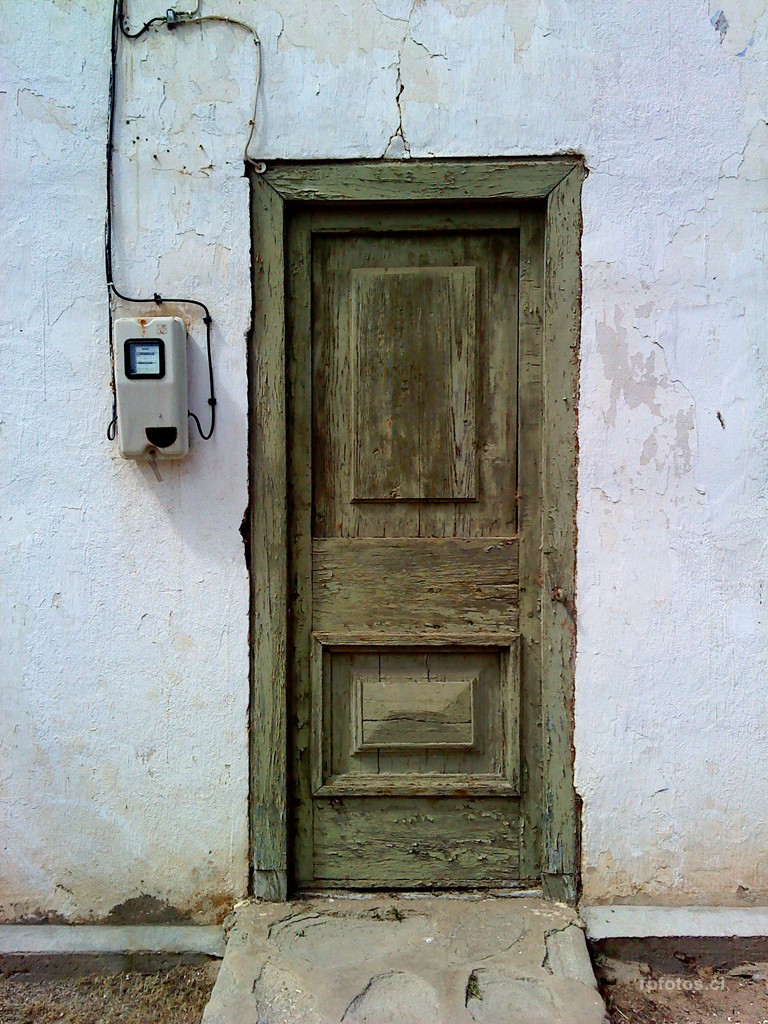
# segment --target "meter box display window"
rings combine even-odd
[[[176,316],[137,319],[121,318],[114,321],[114,350],[119,450],[123,457],[129,459],[177,459],[188,455],[187,333],[183,321]]]

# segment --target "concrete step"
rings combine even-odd
[[[535,898],[383,895],[375,898],[337,897],[303,899],[289,903],[252,902],[235,911],[221,968],[202,1024],[471,1024],[604,1024],[606,1011],[597,989],[581,923],[572,908]]]

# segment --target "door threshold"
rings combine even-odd
[[[343,1021],[412,1022],[535,1021],[545,1024],[605,1024],[605,1007],[598,992],[581,924],[574,909],[541,898],[511,901],[488,899],[489,889],[472,902],[466,901],[478,892],[444,892],[444,900],[422,892],[409,901],[351,895],[348,889],[338,901],[327,898],[268,904],[254,901],[235,910],[222,966],[203,1019],[204,1024],[229,1024],[257,1019],[264,1024],[292,1021],[333,1024]],[[521,890],[502,889],[503,895],[522,894]]]

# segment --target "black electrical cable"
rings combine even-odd
[[[112,177],[115,106],[115,84],[117,63],[119,26],[122,15],[122,0],[114,0],[112,16],[110,51],[110,68],[108,92],[108,128],[106,152],[106,207],[104,249],[105,255],[105,271],[108,293],[108,320],[112,399],[112,417],[106,431],[107,438],[111,441],[116,437],[117,418],[114,358],[112,301],[113,276],[112,269]]]
[[[206,346],[209,382],[209,393],[208,404],[211,409],[211,420],[208,432],[204,433],[198,416],[190,410],[187,414],[195,423],[200,436],[203,440],[208,440],[212,437],[216,423],[216,401],[214,387],[214,378],[212,360],[212,352],[211,331],[212,319],[207,305],[201,301],[187,298],[169,298],[156,293],[150,298],[139,298],[129,297],[121,294],[115,286],[111,284],[111,292],[118,298],[123,301],[142,304],[154,303],[159,306],[164,304],[191,305],[202,309],[204,313],[203,320],[206,327]]]
[[[112,252],[113,147],[115,118],[117,61],[120,34],[132,39],[138,38],[154,24],[162,22],[172,28],[175,23],[169,18],[156,18],[147,23],[136,33],[129,33],[124,23],[124,0],[114,0],[111,33],[111,54],[108,96],[109,110],[106,161],[105,271],[109,299],[109,341],[112,375],[112,418],[107,429],[107,439],[114,440],[117,428],[116,393],[114,375],[114,362],[112,296],[126,302],[146,305],[151,302],[160,305],[166,303],[195,306],[203,310],[206,329],[206,346],[209,381],[209,393],[208,404],[211,410],[210,428],[206,434],[203,430],[199,418],[191,410],[187,413],[193,420],[202,439],[209,440],[214,433],[216,422],[216,404],[212,358],[211,327],[212,319],[206,303],[193,299],[168,299],[156,293],[150,298],[129,297],[121,293],[114,284],[113,275]],[[193,16],[199,8],[199,3],[194,11],[177,16]]]
[[[166,24],[166,17],[155,17],[146,22],[142,27],[135,32],[130,32],[125,25],[124,21],[121,18],[120,27],[120,31],[125,38],[134,40],[138,39],[142,36],[152,27],[157,24]]]

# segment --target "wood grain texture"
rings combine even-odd
[[[475,678],[464,680],[431,680],[427,677],[380,677],[376,679],[359,676],[354,679],[355,691],[359,694],[359,745],[352,753],[368,749],[451,748],[470,748],[474,745],[473,691],[479,681]]]
[[[315,791],[314,796],[325,799],[335,799],[359,796],[377,798],[398,796],[409,797],[434,796],[463,798],[468,796],[477,797],[503,797],[507,799],[519,796],[518,788],[504,776],[491,773],[483,773],[470,775],[463,773],[427,773],[407,775],[399,772],[380,772],[376,775],[356,774],[351,773],[341,776],[333,776]]]
[[[496,161],[482,164],[497,181],[478,182],[471,173],[472,161],[410,162],[410,166],[379,164],[315,165],[309,177],[298,167],[271,167],[267,176],[305,221],[304,256],[289,260],[291,288],[304,297],[297,319],[307,337],[295,349],[288,390],[295,406],[310,404],[295,422],[304,439],[298,447],[306,453],[307,423],[312,433],[312,404],[321,405],[323,392],[341,397],[350,394],[351,354],[329,359],[333,330],[306,343],[318,323],[333,325],[332,310],[349,301],[349,271],[355,267],[387,266],[394,257],[404,265],[434,266],[448,262],[479,267],[478,338],[482,338],[477,384],[485,399],[477,412],[479,503],[436,503],[420,510],[400,501],[384,512],[374,506],[362,509],[350,500],[351,448],[315,451],[291,464],[305,474],[308,466],[332,467],[328,494],[315,487],[315,505],[307,510],[306,495],[312,493],[312,475],[297,486],[303,525],[308,514],[315,537],[513,537],[520,528],[520,622],[504,638],[500,631],[474,630],[474,645],[491,649],[514,641],[519,626],[523,648],[521,717],[516,727],[513,715],[501,725],[506,736],[523,731],[521,800],[506,801],[507,823],[516,848],[515,872],[529,882],[539,875],[553,896],[573,898],[578,872],[577,817],[572,785],[572,694],[576,612],[573,601],[581,165],[574,161]],[[256,751],[270,721],[269,701],[257,692],[266,678],[265,642],[280,636],[281,595],[278,587],[275,602],[256,593],[271,571],[280,571],[280,558],[270,560],[264,553],[278,532],[275,518],[267,509],[260,526],[254,515],[252,553],[261,579],[253,578],[252,829],[255,867],[270,862],[270,840],[259,849],[258,837],[279,832],[281,798],[266,831],[261,826],[269,794],[280,775],[281,752]],[[280,435],[286,438],[285,402],[272,398],[283,385],[285,364],[272,357],[250,365],[252,494],[274,489],[278,506],[281,487],[288,487],[280,472]],[[437,637],[407,628],[401,631],[313,632],[310,615],[292,633],[305,646],[290,670],[309,674],[311,650],[338,643],[337,653],[365,652],[365,645],[418,644],[441,657],[441,647],[466,641],[465,629],[441,631]],[[547,207],[546,307],[540,259],[543,220],[535,206],[486,208],[504,215],[513,230],[477,233],[495,225],[482,220],[490,215],[466,204],[488,189],[528,200],[552,194]],[[316,801],[323,823],[298,815],[292,825],[298,861],[294,864],[294,880],[311,882],[316,865],[311,841],[312,828],[325,827],[325,815],[333,806],[352,811],[356,797],[349,791],[340,803],[336,798]],[[270,244],[270,217],[264,229],[254,204],[254,271],[263,259],[273,284],[284,270],[282,217],[272,217],[274,245]],[[432,782],[434,795],[411,789],[407,806],[430,813],[437,806],[462,801],[461,772],[443,774]],[[311,597],[305,585],[311,574],[312,547],[299,540],[291,557],[290,606],[311,607]],[[295,706],[298,710],[294,765],[307,766],[313,730],[319,728],[314,706],[303,696]],[[495,401],[516,378],[517,339],[509,345],[510,330],[520,328],[520,458],[503,450],[518,435],[517,411]],[[362,235],[407,232],[411,225],[418,232],[398,249],[392,235],[379,253]],[[398,773],[378,771],[377,787],[396,800],[404,784]],[[367,777],[359,772],[359,841],[371,794]],[[259,306],[264,293],[254,279],[254,347],[267,319]],[[271,672],[275,703],[283,702],[283,735],[285,729],[285,674]],[[497,783],[496,776],[470,775],[468,792],[480,794]],[[368,853],[347,859],[348,875],[328,884],[356,885],[355,861],[368,860]],[[444,238],[437,248],[430,233],[431,206],[410,200],[430,199]],[[377,207],[331,205],[338,199],[387,200]],[[342,431],[349,438],[353,403],[346,398],[335,403],[347,419]],[[266,869],[256,877],[284,886],[285,871]],[[564,588],[566,603],[551,602],[554,581],[572,580]],[[320,653],[320,687],[333,687],[331,671]],[[388,869],[389,884],[442,884],[439,880],[409,883],[410,866],[400,880]],[[506,884],[481,873],[455,884]],[[492,325],[507,315],[493,351],[488,346]],[[482,504],[497,471],[500,491],[491,504]],[[332,744],[319,722],[323,756],[332,758]],[[329,846],[317,861],[323,871],[338,852]],[[545,738],[536,732],[540,723],[537,688],[541,686]],[[259,403],[274,418],[253,424]],[[272,781],[260,782],[259,756],[272,774]],[[277,630],[266,624],[268,604],[276,611]],[[273,427],[275,448],[265,453],[264,438]],[[302,197],[328,204],[303,210]],[[280,320],[270,313],[276,340],[280,333]],[[450,164],[471,166],[453,177]],[[515,268],[518,236],[521,244],[519,272]],[[308,258],[315,269],[317,284],[312,286]],[[282,647],[272,646],[279,669]],[[453,208],[439,199],[462,199]],[[263,431],[260,449],[252,439]],[[339,241],[344,238],[343,258],[339,260]],[[414,652],[414,665],[426,656]],[[519,318],[509,312],[519,308]]]
[[[458,630],[447,630],[436,633],[427,627],[421,626],[416,623],[406,630],[400,631],[383,631],[367,629],[363,632],[313,632],[314,639],[322,645],[350,651],[361,648],[386,646],[397,648],[416,646],[423,648],[440,648],[447,651],[453,648],[491,648],[496,649],[513,644],[518,640],[519,634],[516,630],[487,632],[481,629],[474,630],[469,641],[466,629]]]
[[[397,651],[384,644],[380,648],[325,650],[323,670],[314,676],[317,731],[331,743],[315,745],[313,778],[314,796],[376,795],[379,781],[383,787],[377,795],[424,795],[468,793],[515,796],[519,790],[520,739],[519,724],[520,686],[519,644],[515,642],[511,647],[469,651],[465,645],[446,652],[445,648]],[[457,684],[467,689],[471,683],[471,715],[464,712],[461,703],[448,716],[444,699],[441,705],[443,719],[472,721],[471,744],[443,742],[434,743],[435,735],[421,733],[419,744],[390,743],[387,734],[380,746],[362,744],[363,722],[362,686],[368,684],[375,694],[384,681],[383,693],[399,686],[408,689],[408,709],[420,708],[420,726],[436,704],[427,692],[440,684]]]
[[[548,200],[546,258],[545,262],[543,468],[543,542],[542,665],[543,775],[544,882],[553,884],[553,892],[576,899],[578,867],[578,820],[573,778],[573,703],[576,639],[575,583],[576,579],[577,434],[581,281],[580,247],[581,239],[581,192],[584,169],[578,165],[551,193]],[[552,600],[556,591],[563,592],[564,601]]]
[[[474,630],[505,635],[517,630],[518,546],[515,538],[374,539],[316,538],[313,543],[313,565],[312,570],[314,627],[317,632],[364,634],[368,630],[383,634],[414,631],[464,633],[466,643],[471,643]]]
[[[386,218],[379,214],[379,231],[357,235],[313,234],[313,395],[316,441],[313,454],[314,534],[322,536],[512,536],[516,531],[517,416],[513,396],[517,387],[518,232],[488,231],[481,233],[384,231]],[[353,370],[354,362],[348,312],[352,277],[360,268],[439,267],[449,264],[474,268],[478,275],[476,393],[474,404],[477,501],[464,502],[397,502],[387,506],[354,501],[355,433]],[[466,213],[468,221],[475,222],[478,217]],[[382,378],[391,368],[382,366]],[[319,214],[312,214],[313,229]]]
[[[545,208],[543,203],[530,203],[521,213],[520,310],[520,333],[518,413],[520,435],[518,481],[518,517],[520,544],[520,632],[522,681],[521,730],[526,742],[521,745],[521,821],[523,839],[521,843],[521,877],[530,881],[538,880],[541,874],[542,778],[541,682],[542,528],[542,471],[544,258]]]
[[[324,202],[360,200],[378,202],[391,201],[521,199],[544,198],[573,167],[573,159],[481,161],[439,160],[425,162],[392,162],[372,161],[314,164],[275,163],[268,166],[265,179],[287,199]]]
[[[514,802],[500,798],[446,800],[437,798],[393,798],[376,810],[376,826],[372,829],[370,799],[349,798],[342,802],[319,801],[316,815],[319,840],[315,858],[315,883],[321,886],[347,885],[378,888],[392,886],[435,887],[505,885],[517,880],[519,852]]]
[[[322,716],[325,720],[324,732],[332,735],[332,752],[322,771],[323,785],[330,779],[349,775],[390,773],[443,774],[502,774],[506,763],[517,758],[517,750],[503,751],[501,732],[494,726],[502,714],[501,705],[507,697],[501,672],[502,653],[498,650],[468,652],[462,646],[453,651],[422,649],[395,650],[389,644],[361,651],[327,650],[326,660],[329,665],[328,686],[323,694]],[[416,749],[388,743],[375,747],[363,745],[363,686],[391,693],[400,686],[409,688],[415,706],[421,700],[422,711],[429,708],[428,692],[441,683],[476,679],[469,721],[477,724],[469,750],[426,742]],[[419,694],[415,683],[421,683]]]
[[[327,750],[330,739],[324,733],[312,687],[325,685],[323,674],[326,668],[320,645],[311,638],[312,619],[311,596],[305,584],[312,572],[312,500],[311,477],[307,471],[312,459],[313,429],[311,409],[312,363],[310,346],[293,343],[311,336],[311,217],[300,213],[289,220],[287,234],[289,261],[287,324],[287,409],[291,440],[288,450],[288,493],[290,512],[288,528],[290,615],[289,619],[290,633],[289,681],[310,681],[310,685],[290,685],[287,701],[292,724],[291,763],[294,804],[291,839],[296,869],[302,874],[312,871],[313,800],[312,789],[321,781],[313,760],[315,751]]]
[[[426,232],[474,232],[503,231],[510,233],[521,227],[521,209],[518,205],[429,202],[429,204],[409,203],[380,207],[376,205],[361,206],[357,204],[342,205],[335,203],[327,207],[313,205],[312,230],[316,236],[326,233],[334,235],[349,233],[354,235],[399,232],[405,233]]]
[[[350,275],[350,346],[354,361],[352,386],[355,405],[355,470],[353,500],[459,500],[476,498],[475,428],[477,341],[477,267],[402,268],[354,268]]]
[[[505,799],[507,814],[518,823],[520,719],[516,547],[517,383],[519,247],[517,232],[426,232],[386,231],[386,217],[359,235],[313,234],[319,215],[310,214],[312,263],[311,332],[313,439],[311,450],[313,493],[312,627],[315,645],[333,638],[351,653],[332,649],[313,670],[312,811],[300,814],[297,878],[315,884],[318,861],[333,857],[319,823],[326,801],[368,796],[371,832],[376,832],[379,813],[400,794],[417,801],[439,797],[456,805],[452,828],[460,841],[464,827],[457,804],[467,793],[478,799]],[[354,684],[360,661],[380,676],[450,678],[468,650],[484,643],[491,647],[479,672],[471,748],[428,743],[360,746]],[[412,471],[386,480],[388,503],[354,500],[382,491],[365,492],[363,474],[377,472],[370,460],[354,460],[355,445],[362,434],[367,450],[381,450],[397,423],[411,426],[403,441],[431,430],[436,439],[431,448],[415,445],[395,459]],[[363,376],[374,391],[374,402],[358,402],[362,330],[370,332],[370,364]],[[477,501],[459,501],[466,449],[473,453],[470,484]],[[298,698],[297,765],[305,749],[303,698]],[[472,346],[461,336],[461,352],[454,352],[462,321],[469,322]],[[440,395],[431,416],[420,396],[425,392]],[[323,560],[334,545],[343,545],[349,558]],[[458,420],[471,437],[468,445],[452,420]],[[297,620],[303,623],[306,598],[300,598]],[[448,301],[435,302],[435,281]],[[420,311],[435,314],[426,330]],[[423,472],[425,454],[434,456],[428,473]],[[386,277],[389,288],[369,294]],[[308,846],[310,813],[313,821],[311,855]],[[298,442],[307,453],[302,425]],[[445,340],[435,346],[434,334],[442,332]]]
[[[252,646],[250,740],[250,794],[252,861],[254,873],[264,872],[270,892],[285,881],[287,866],[287,737],[285,688],[287,657],[287,583],[285,525],[287,516],[285,414],[285,296],[282,198],[265,182],[254,176],[252,195],[252,219],[254,227],[253,277],[254,306],[253,329],[249,352],[250,455],[251,531],[251,638]]]

